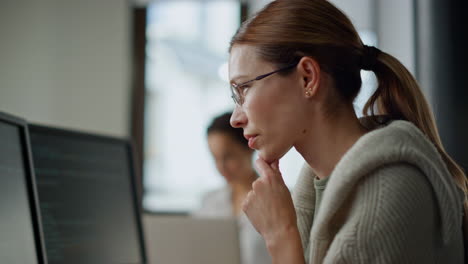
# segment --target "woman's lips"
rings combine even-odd
[[[258,135],[245,135],[244,137],[248,140],[248,144],[249,148],[254,149],[254,145],[256,141]]]

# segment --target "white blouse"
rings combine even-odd
[[[242,264],[264,264],[271,263],[271,259],[266,248],[265,242],[259,233],[255,229],[245,214],[246,213],[241,212],[237,219],[239,227],[239,231],[240,247]],[[201,208],[193,213],[193,216],[197,217],[216,218],[234,218],[231,199],[232,195],[230,188],[226,186],[226,187],[210,192],[204,195]]]

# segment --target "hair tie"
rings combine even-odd
[[[361,63],[360,68],[364,70],[374,70],[375,65],[377,64],[378,60],[377,61],[378,56],[381,52],[377,47],[371,46],[363,45],[363,54],[361,58]]]

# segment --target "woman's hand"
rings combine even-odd
[[[256,160],[256,166],[261,177],[252,184],[253,189],[248,194],[243,203],[243,209],[257,231],[263,236],[268,247],[272,245],[277,245],[279,241],[288,241],[292,233],[295,237],[298,233],[297,228],[296,215],[290,192],[285,184],[279,169],[279,161],[269,164],[260,158]]]

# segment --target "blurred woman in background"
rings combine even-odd
[[[232,113],[225,113],[215,118],[209,126],[207,130],[208,145],[211,153],[216,163],[217,170],[223,176],[227,183],[225,187],[210,192],[205,195],[202,202],[202,207],[193,214],[198,217],[228,218],[233,217],[238,218],[241,255],[242,264],[255,264],[272,263],[267,251],[262,237],[258,234],[242,211],[242,203],[248,193],[252,188],[252,183],[259,177],[253,167],[252,162],[254,151],[248,147],[247,142],[243,135],[242,129],[232,127],[229,122]]]

